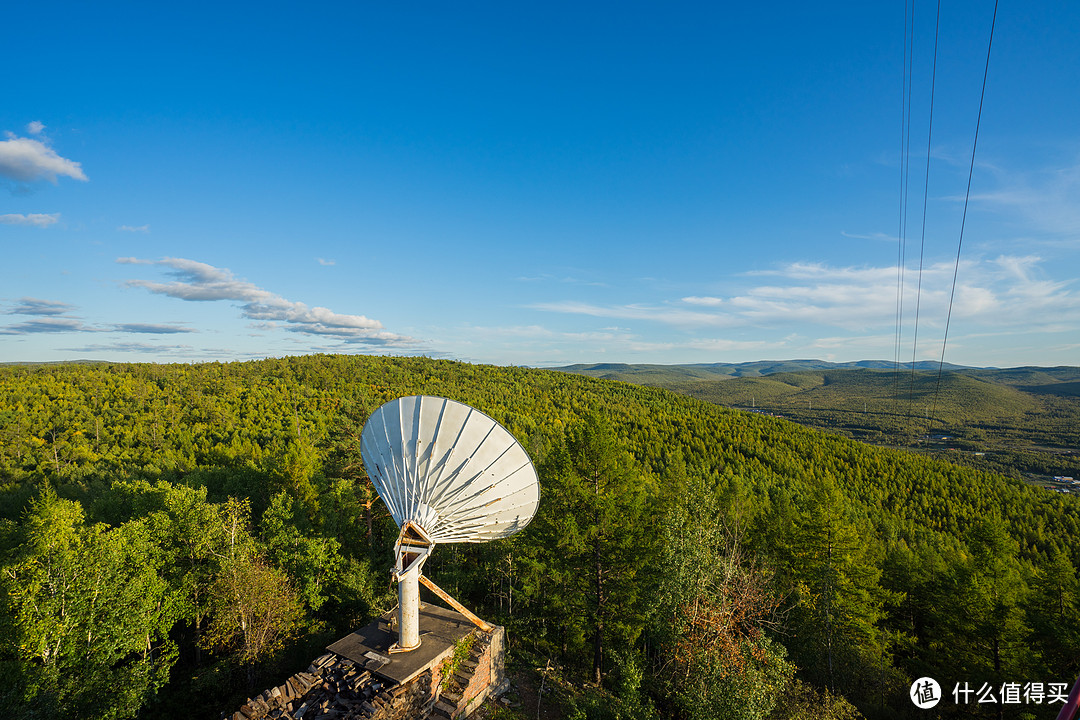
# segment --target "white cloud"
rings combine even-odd
[[[703,296],[690,296],[682,298],[682,302],[693,305],[709,307],[716,307],[721,305],[725,302],[722,298]]]
[[[995,189],[971,194],[971,203],[1001,214],[1018,216],[1026,225],[1036,228],[1047,236],[1043,238],[1063,242],[1074,247],[1080,243],[1080,161],[1075,161],[1070,165],[1034,172],[999,171],[995,173],[1002,183]],[[964,195],[947,197],[954,202],[963,203]]]
[[[786,346],[783,341],[770,342],[757,340],[749,341],[720,338],[704,338],[686,342],[682,346],[693,349],[715,352],[748,351],[758,351],[770,349],[778,349]]]
[[[32,121],[26,125],[26,131],[33,135],[40,135],[44,130],[46,126],[39,121]]]
[[[19,305],[9,311],[12,314],[18,314],[40,316],[56,316],[65,314],[74,309],[74,306],[65,303],[28,297],[19,298]]]
[[[588,342],[609,342],[626,340],[635,337],[621,328],[606,328],[595,331],[575,332],[558,331],[538,325],[504,326],[497,327],[469,325],[457,332],[475,339],[494,340],[505,340],[510,339],[514,342],[534,342],[547,343],[561,341]]]
[[[652,321],[670,325],[690,327],[699,326],[721,326],[731,324],[732,320],[729,316],[680,309],[671,307],[660,307],[641,304],[634,304],[611,306],[603,306],[575,301],[559,301],[533,304],[526,307],[544,311],[612,318]]]
[[[581,285],[595,287],[609,287],[608,283],[592,280],[584,279],[576,275],[564,275],[560,276],[548,273],[543,273],[533,276],[519,276],[515,279],[519,282],[526,282],[531,283],[544,282],[575,285]],[[576,270],[579,275],[584,271]]]
[[[139,226],[122,225],[117,228],[118,231],[148,233],[150,229],[149,223]]]
[[[198,331],[175,322],[157,323],[144,323],[140,322],[88,325],[82,319],[74,314],[76,307],[67,303],[30,297],[21,297],[5,314],[30,316],[33,318],[16,324],[0,327],[0,335],[27,335],[76,332],[81,333],[119,333],[156,335],[193,333]]]
[[[770,270],[760,270],[747,272],[746,276],[779,276],[784,278],[822,280],[836,280],[860,282],[879,282],[892,280],[895,284],[896,274],[896,266],[876,267],[857,267],[853,266],[841,267],[833,267],[822,263],[800,262],[795,262]]]
[[[794,321],[859,330],[895,326],[897,273],[895,267],[836,268],[817,264],[795,263],[773,273],[792,283],[756,287],[729,301],[744,317],[759,322],[780,323]],[[998,326],[1040,324],[1078,316],[1080,298],[1068,288],[1071,282],[1056,282],[1044,279],[1038,257],[1003,256],[988,261],[977,258],[961,261],[952,312],[953,319]],[[948,311],[955,267],[954,262],[940,262],[925,266],[920,280],[917,268],[905,268],[903,288],[905,323],[912,321],[918,305],[920,325],[943,327]]]
[[[320,257],[316,259],[319,264],[323,266],[333,266],[336,264],[336,260],[330,259],[325,259]]]
[[[31,320],[0,328],[0,335],[28,335],[48,333],[77,332],[96,332],[95,328],[85,326],[82,321],[75,318],[57,317],[44,317],[40,319]]]
[[[77,332],[103,332],[102,328],[85,325],[81,319],[70,314],[76,307],[65,303],[28,297],[18,299],[18,304],[7,312],[13,315],[27,315],[33,318],[16,324],[0,327],[0,335],[32,335]]]
[[[167,334],[190,333],[197,332],[193,329],[184,327],[177,324],[163,323],[127,323],[114,325],[113,329],[118,332],[122,332],[144,334]]]
[[[380,322],[362,315],[337,313],[325,307],[310,307],[301,302],[291,301],[234,276],[230,270],[184,258],[166,258],[155,261],[128,257],[117,259],[117,263],[160,266],[169,268],[168,273],[178,279],[172,282],[163,283],[141,280],[127,280],[126,286],[139,287],[154,293],[189,301],[233,301],[241,303],[241,316],[265,323],[283,323],[284,330],[318,336],[334,336],[349,344],[365,344],[378,346],[393,345],[408,346],[414,343],[412,338],[385,331]]]
[[[895,334],[879,334],[875,335],[818,337],[807,343],[810,348],[833,350],[852,348],[862,351],[871,348],[880,353],[891,354],[895,348]]]
[[[21,138],[8,133],[8,139],[0,141],[0,175],[19,182],[30,182],[47,179],[55,184],[60,175],[83,181],[88,180],[79,163],[59,156],[47,143],[31,138]]]
[[[870,240],[894,243],[898,241],[896,236],[880,232],[868,233],[850,233],[845,231],[841,231],[841,235],[845,238]]]
[[[191,350],[191,346],[185,345],[159,345],[144,343],[112,343],[108,344],[96,344],[79,347],[59,348],[62,350],[72,352],[98,352],[105,351],[151,353],[166,351],[170,352]]]
[[[158,354],[165,357],[174,358],[197,359],[212,357],[234,358],[238,355],[246,357],[262,357],[262,354],[252,354],[217,348],[195,348],[189,345],[169,344],[157,344],[134,342],[114,342],[112,343],[90,344],[78,347],[63,347],[58,349],[66,352],[89,353],[125,353]]]
[[[770,276],[771,284],[754,286],[732,296],[686,296],[680,300],[701,310],[684,310],[668,305],[625,304],[604,306],[570,300],[533,304],[530,308],[552,312],[655,322],[684,328],[749,327],[774,330],[790,325],[832,327],[861,333],[895,326],[897,310],[897,269],[893,267],[835,267],[817,263],[795,263],[773,270],[750,273],[746,276]],[[1003,256],[989,260],[972,259],[961,262],[951,317],[973,324],[1046,327],[1080,323],[1080,297],[1072,282],[1047,279],[1040,258],[1035,256]],[[917,268],[905,269],[903,287],[905,327],[913,323],[917,303],[920,327],[943,328],[949,307],[955,264],[948,261],[925,266],[920,279]]]
[[[60,213],[44,214],[40,213],[24,214],[6,214],[0,215],[0,224],[19,225],[23,226],[46,227],[57,223],[60,217]]]
[[[1005,256],[1003,255],[991,261],[993,265],[997,266],[1014,280],[1022,283],[1031,281],[1032,272],[1041,261],[1040,257],[1031,255],[1022,257],[1016,256]]]
[[[650,339],[618,327],[576,332],[563,331],[539,325],[497,326],[479,326],[467,325],[454,330],[452,341],[461,346],[478,347],[496,345],[500,356],[517,358],[531,364],[564,364],[602,357],[615,358],[622,362],[648,361],[636,356],[678,353],[761,352],[785,349],[789,344],[784,340],[752,340],[711,337],[702,338]]]

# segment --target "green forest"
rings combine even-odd
[[[396,528],[372,488],[361,462],[358,439],[367,416],[385,401],[412,394],[438,395],[471,404],[501,422],[526,448],[538,469],[542,491],[539,511],[527,529],[503,541],[437,547],[424,573],[483,617],[508,628],[510,678],[520,684],[546,682],[545,716],[579,720],[773,718],[887,719],[923,716],[907,697],[914,678],[936,677],[947,698],[931,717],[1036,717],[1057,714],[1051,696],[1080,673],[1079,498],[1047,492],[1016,479],[919,453],[876,447],[770,416],[741,412],[667,390],[538,369],[484,366],[434,359],[313,355],[248,362],[192,364],[67,364],[0,367],[0,713],[11,719],[214,717],[304,666],[328,644],[395,606],[390,570]],[[967,682],[973,689],[1042,683],[1041,704],[955,704],[950,690]],[[534,717],[536,707],[505,708],[505,718]]]
[[[967,368],[958,366],[938,367],[937,363],[918,363],[916,367],[893,368],[884,362],[834,364],[820,361],[703,365],[636,365],[618,364],[576,365],[559,369],[579,374],[664,388],[724,406],[774,414],[799,423],[876,444],[905,447],[924,452],[948,453],[948,460],[1018,477],[1043,476],[1080,476],[1080,367]]]

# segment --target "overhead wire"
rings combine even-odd
[[[912,71],[914,44],[914,17],[915,5],[914,0],[905,3],[904,58],[903,66],[900,167],[900,201],[898,227],[898,251],[896,305],[896,320],[894,346],[893,398],[898,404],[902,342],[904,286],[904,277],[906,265],[906,235],[907,205],[910,157]]]
[[[956,255],[953,277],[943,339],[933,403],[934,412],[930,414],[927,435],[933,426],[941,385],[944,361],[957,283],[958,273],[970,196],[980,126],[984,103],[987,80],[998,7],[998,0],[995,2],[987,49],[978,111],[972,147],[970,164]]]
[[[934,48],[931,83],[930,102],[926,154],[926,162],[921,230],[920,249],[915,314],[912,345],[912,358],[910,372],[908,416],[911,417],[914,400],[914,392],[918,336],[921,302],[921,291],[925,251],[925,241],[932,138],[934,105],[936,85],[936,70],[939,41],[941,1],[938,0],[935,27]]]

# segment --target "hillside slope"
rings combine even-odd
[[[723,406],[769,412],[809,426],[841,433],[866,442],[939,450],[953,449],[952,460],[1013,475],[1080,476],[1080,367],[965,368],[955,366],[939,375],[935,363],[922,363],[898,373],[882,362],[872,361],[839,365],[817,361],[792,361],[788,363],[746,363],[701,370],[701,366],[570,366],[562,370],[665,388]],[[927,434],[950,436],[947,444],[924,442]]]
[[[488,367],[419,358],[315,356],[227,364],[0,367],[0,582],[13,602],[2,608],[0,659],[20,693],[69,693],[49,683],[41,658],[29,654],[26,627],[51,633],[52,617],[29,614],[43,585],[2,580],[37,571],[52,550],[35,532],[49,524],[68,528],[48,536],[130,544],[168,586],[173,623],[138,630],[161,650],[148,656],[176,663],[169,674],[145,674],[142,717],[174,717],[172,699],[204,696],[208,711],[241,694],[251,672],[273,672],[268,660],[245,666],[229,645],[205,646],[209,659],[198,659],[194,597],[209,596],[230,567],[227,550],[206,544],[214,526],[251,528],[255,567],[287,578],[279,592],[294,587],[304,612],[294,647],[301,655],[385,603],[386,571],[395,528],[371,503],[354,440],[366,416],[382,402],[402,395],[433,394],[460,400],[491,414],[521,440],[541,470],[542,510],[532,524],[513,540],[483,545],[442,547],[429,568],[438,583],[510,630],[531,667],[548,659],[565,668],[568,713],[647,703],[664,716],[687,715],[689,699],[680,693],[689,676],[701,681],[702,697],[766,698],[769,707],[796,707],[776,694],[789,684],[785,672],[819,687],[830,686],[873,717],[887,688],[891,717],[909,707],[904,682],[930,671],[940,679],[962,679],[966,671],[992,678],[1034,667],[1051,677],[1074,675],[1080,649],[1080,610],[1076,607],[1074,538],[1080,536],[1080,499],[1047,493],[1012,479],[915,454],[866,445],[766,415],[748,414],[660,389],[545,370]],[[681,614],[688,587],[712,588],[690,604],[704,608],[710,597],[758,598],[741,623],[718,635],[715,625],[674,628],[650,614],[660,606]],[[881,379],[875,372],[827,370],[756,378],[779,398],[817,392],[821,403]],[[85,687],[137,666],[134,654],[103,655],[101,674]],[[729,647],[734,654],[710,656],[728,674],[712,676],[685,658]],[[633,667],[650,676],[648,698],[615,682]],[[681,575],[719,566],[716,553],[726,553],[732,569],[724,578]],[[77,677],[94,669],[77,646],[65,671]],[[962,376],[951,392],[981,392],[985,381]],[[1003,606],[992,612],[978,589],[993,586]],[[1008,387],[994,397],[999,405],[1024,407]],[[1012,648],[995,669],[991,641]],[[996,629],[977,624],[978,617],[1007,617]],[[186,497],[183,513],[158,505]],[[580,684],[597,667],[604,683]],[[203,523],[182,531],[177,523],[203,516]],[[110,615],[110,622],[131,622],[137,613]],[[206,693],[207,677],[218,677],[218,691]],[[590,693],[613,693],[591,706]],[[594,589],[595,577],[606,578],[603,593]]]

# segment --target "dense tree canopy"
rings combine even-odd
[[[229,364],[8,366],[0,370],[0,703],[12,718],[171,717],[178,697],[197,699],[183,709],[213,716],[274,674],[306,663],[314,650],[392,606],[389,553],[397,530],[371,489],[356,441],[366,416],[384,401],[417,392],[445,396],[476,406],[506,426],[528,449],[540,471],[543,498],[538,516],[522,534],[487,545],[440,546],[425,569],[441,586],[510,630],[517,654],[557,668],[583,691],[570,710],[586,717],[796,717],[817,702],[823,717],[895,717],[911,710],[906,687],[923,674],[949,681],[1070,681],[1080,669],[1080,599],[1076,571],[1080,508],[1075,500],[921,455],[872,447],[768,417],[731,411],[668,392],[542,370],[486,367],[420,358],[312,356]]]

